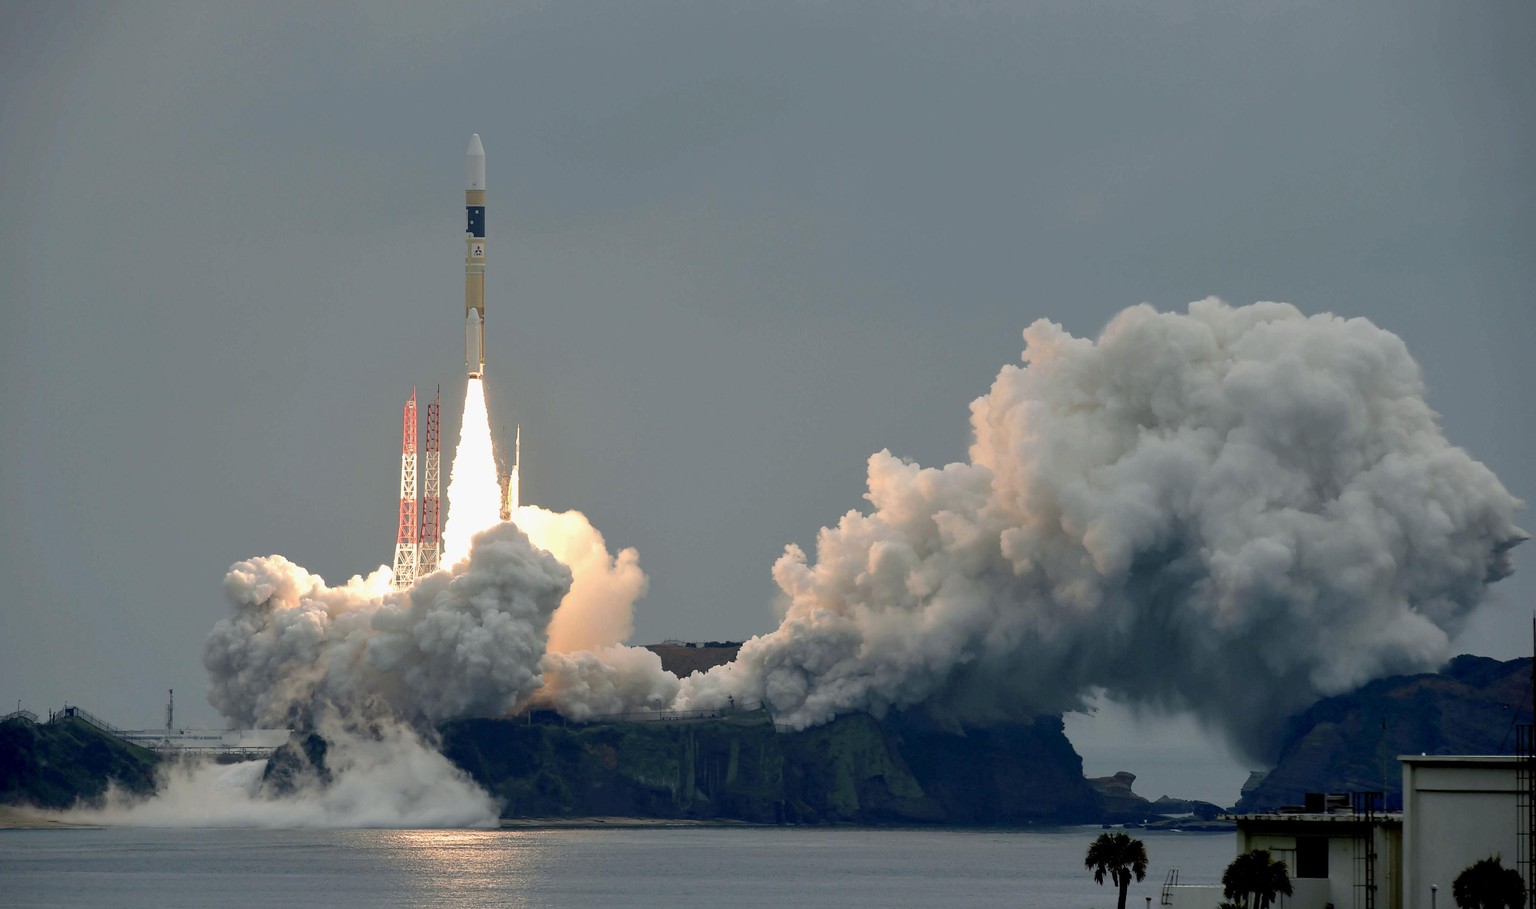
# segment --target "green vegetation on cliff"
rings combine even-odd
[[[109,735],[77,717],[62,717],[42,725],[21,717],[0,723],[0,803],[29,805],[53,809],[68,809],[83,801],[89,803],[102,798],[111,783],[131,792],[146,794],[154,792],[157,756],[151,751]]]
[[[618,816],[740,820],[767,823],[931,823],[1010,824],[1091,820],[1097,812],[1096,797],[1081,775],[1081,762],[1062,733],[1060,719],[1044,717],[1030,724],[960,735],[926,728],[898,717],[881,721],[855,714],[803,732],[778,732],[765,712],[756,711],[711,720],[569,726],[486,719],[453,720],[441,726],[443,753],[501,801],[507,817]]]

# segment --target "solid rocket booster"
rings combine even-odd
[[[485,155],[479,134],[473,134],[467,152],[466,226],[466,356],[465,363],[469,378],[483,377],[485,360],[484,335],[484,290],[486,245],[485,230]]]

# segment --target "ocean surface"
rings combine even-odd
[[[1003,906],[1026,909],[1084,909],[1115,906],[1113,885],[1097,886],[1082,865],[1085,851],[1100,830],[1086,827],[1041,831],[744,827],[491,830],[298,830],[133,828],[0,830],[0,907],[332,907],[645,907],[784,907]],[[1143,909],[1149,896],[1155,903],[1167,868],[1179,868],[1181,883],[1216,883],[1234,851],[1234,835],[1129,831],[1146,843],[1151,861],[1146,881],[1131,886],[1128,908]]]

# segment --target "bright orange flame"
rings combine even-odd
[[[443,531],[443,567],[450,567],[469,555],[471,536],[499,523],[501,497],[482,380],[478,378],[469,378],[459,442],[454,454],[447,496],[447,513]]]

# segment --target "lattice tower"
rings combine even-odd
[[[404,589],[413,586],[416,580],[417,560],[417,430],[416,388],[403,409],[402,460],[399,518],[393,580],[395,589]]]
[[[433,400],[427,409],[422,508],[420,539],[417,562],[417,576],[421,577],[439,570],[441,556],[440,523],[441,511],[441,493],[440,385]]]
[[[500,501],[499,516],[501,521],[506,522],[512,520],[512,515],[520,505],[520,423],[517,428],[515,447],[514,462],[509,472],[502,474],[498,469],[498,480],[500,491]]]

